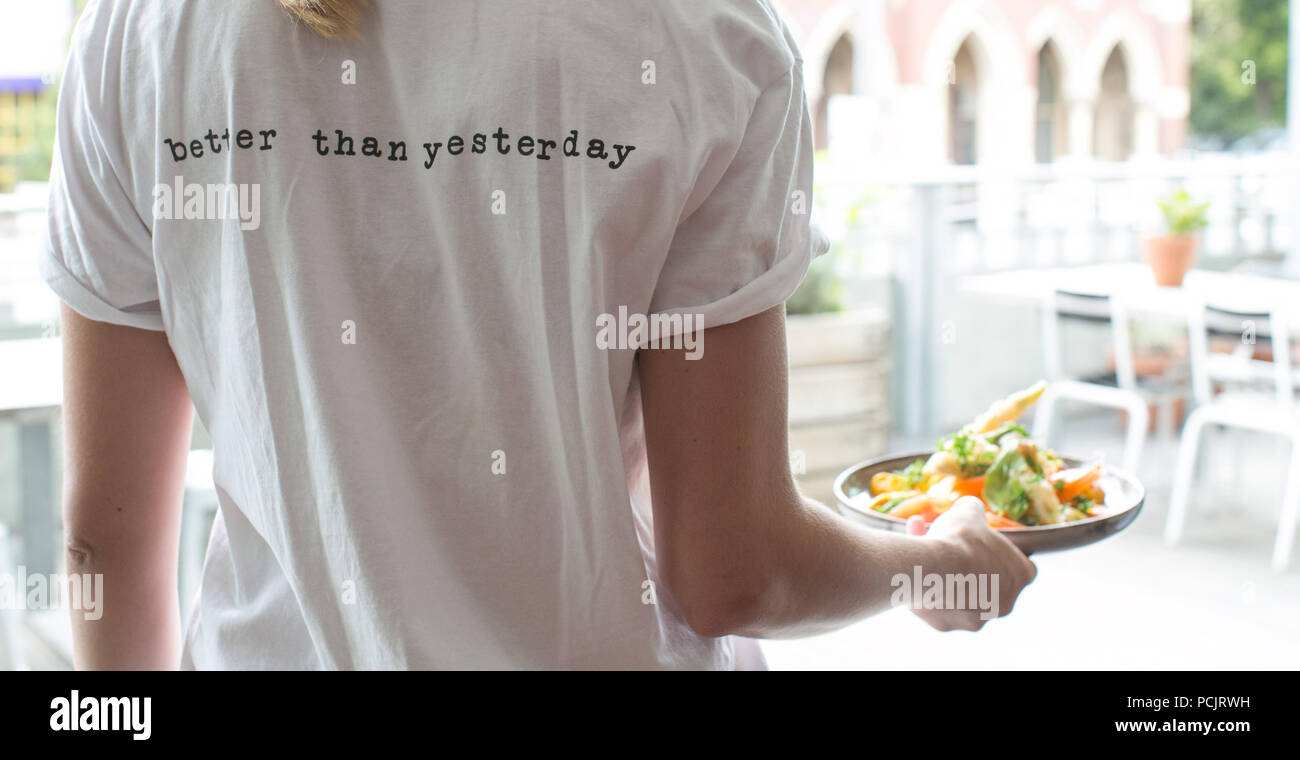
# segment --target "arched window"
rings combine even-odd
[[[1068,118],[1065,99],[1061,93],[1062,71],[1059,54],[1051,41],[1043,45],[1038,54],[1037,79],[1037,97],[1035,131],[1035,153],[1038,163],[1050,163],[1067,151],[1067,126]]]
[[[1128,66],[1123,50],[1117,45],[1111,52],[1103,68],[1096,108],[1094,130],[1094,155],[1100,160],[1123,161],[1133,154],[1136,107],[1130,94]]]
[[[853,61],[854,55],[852,41],[846,33],[835,43],[827,57],[823,77],[823,92],[818,104],[818,116],[814,137],[815,147],[820,148],[828,147],[828,136],[827,125],[830,100],[834,95],[853,94]]]
[[[979,93],[979,75],[972,49],[972,41],[968,37],[959,48],[953,59],[949,72],[949,159],[957,164],[974,164],[977,160]]]

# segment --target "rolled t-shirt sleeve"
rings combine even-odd
[[[132,201],[130,171],[117,98],[119,55],[106,51],[108,13],[93,5],[85,13],[74,36],[59,95],[54,152],[49,186],[47,234],[44,254],[40,259],[40,273],[50,288],[73,309],[92,320],[163,331],[151,230]]]
[[[830,242],[811,221],[813,162],[811,123],[803,88],[802,62],[797,59],[785,75],[761,90],[738,148],[706,197],[678,225],[652,298],[651,312],[701,315],[705,327],[724,325],[752,316],[784,302],[801,283],[813,258],[827,251]]]

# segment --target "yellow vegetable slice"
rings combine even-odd
[[[978,433],[986,433],[1016,419],[1039,399],[1047,386],[1046,381],[1041,380],[1032,386],[1009,396],[992,404],[987,411],[975,420],[970,427],[971,432]]]

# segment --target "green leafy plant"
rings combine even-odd
[[[1208,223],[1207,214],[1209,202],[1194,202],[1184,187],[1180,188],[1167,196],[1156,201],[1164,217],[1169,234],[1175,236],[1190,235],[1206,227]]]
[[[836,312],[843,309],[844,304],[842,279],[835,270],[835,263],[829,252],[813,262],[808,271],[804,280],[787,301],[786,308],[788,314],[810,314]]]
[[[786,303],[787,313],[792,315],[839,312],[860,301],[849,293],[858,287],[863,274],[871,266],[870,254],[863,241],[868,207],[878,198],[879,189],[858,183],[826,182],[826,177],[833,175],[828,152],[822,148],[814,154],[815,176],[814,191],[815,217],[825,222],[824,230],[831,236],[831,249],[814,261],[801,285]]]

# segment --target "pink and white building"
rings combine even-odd
[[[912,167],[953,163],[1012,167],[1066,160],[1118,160],[1175,154],[1184,144],[1188,111],[1190,0],[775,0],[800,43],[818,144],[838,156],[869,160],[879,165]]]

